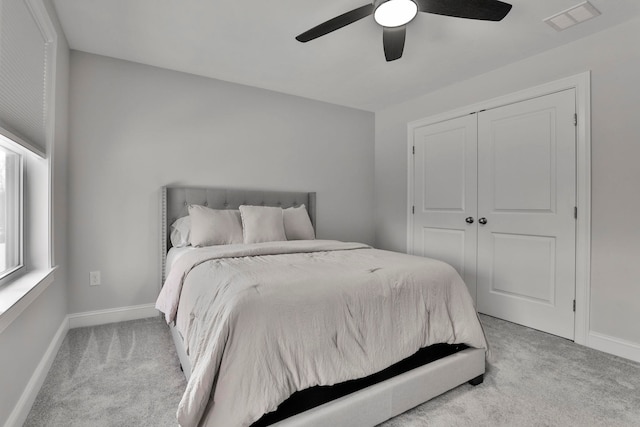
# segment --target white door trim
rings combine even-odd
[[[408,141],[407,210],[407,253],[412,253],[413,243],[413,221],[412,208],[414,204],[413,194],[414,188],[413,178],[414,170],[413,147],[413,136],[415,129],[477,112],[483,110],[490,109],[569,89],[575,88],[577,121],[576,134],[576,173],[576,201],[578,212],[576,231],[576,303],[575,326],[575,342],[586,346],[589,332],[590,306],[591,211],[591,99],[590,92],[591,72],[587,71],[579,74],[468,106],[408,123],[407,134]]]

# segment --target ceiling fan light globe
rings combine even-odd
[[[386,27],[398,27],[406,24],[416,17],[418,10],[418,5],[411,0],[388,0],[378,4],[374,12],[374,20],[380,25]]]

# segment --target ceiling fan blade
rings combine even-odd
[[[513,5],[496,0],[413,0],[417,3],[419,11],[429,13],[462,18],[493,21],[500,21],[508,14]]]
[[[406,27],[407,26],[403,25],[399,27],[383,27],[383,43],[386,60],[389,62],[399,59],[402,55],[405,43]]]
[[[373,12],[373,4],[368,4],[338,16],[318,25],[303,33],[297,36],[296,39],[301,42],[307,42],[334,31],[355,22],[372,14]]]

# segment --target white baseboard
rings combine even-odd
[[[45,380],[51,366],[66,335],[69,328],[68,316],[65,316],[59,328],[53,338],[26,386],[19,400],[4,425],[6,427],[18,427],[23,425],[40,390]]]
[[[159,315],[159,311],[155,308],[154,304],[145,304],[141,305],[109,309],[69,314],[69,329],[81,327],[93,326],[112,323],[140,319],[154,317]]]
[[[588,340],[588,346],[595,349],[631,360],[636,362],[640,362],[640,344],[635,343],[595,332],[590,330]]]

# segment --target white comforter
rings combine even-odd
[[[373,249],[363,244],[315,240],[209,247],[186,254],[175,263],[156,303],[168,322],[176,321],[183,336],[192,365],[192,373],[177,413],[180,426],[247,426],[272,410],[293,393],[316,385],[329,385],[373,374],[411,355],[421,348],[436,343],[464,343],[475,348],[488,348],[467,288],[455,270],[447,264],[429,259]]]

